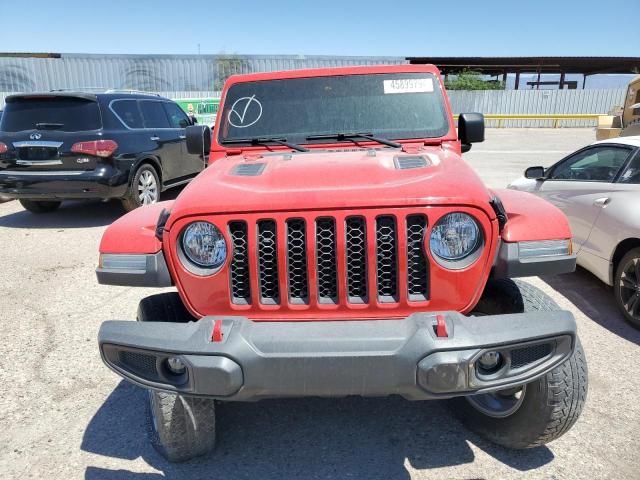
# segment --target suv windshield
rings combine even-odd
[[[429,138],[444,136],[450,128],[440,85],[434,75],[426,73],[394,73],[315,77],[238,83],[232,86],[227,93],[220,119],[219,142],[224,143],[257,137],[285,139],[294,143],[318,143],[335,142],[337,138],[307,139],[312,136],[363,133],[388,139]]]
[[[73,97],[51,96],[53,97],[20,97],[13,99],[6,103],[4,113],[0,122],[0,131],[13,132],[36,129],[52,129],[66,132],[95,130],[101,128],[101,120],[99,107],[96,101]]]

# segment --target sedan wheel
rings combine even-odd
[[[614,285],[616,301],[626,320],[636,327],[640,327],[640,248],[635,248],[630,251],[623,257],[618,266]]]

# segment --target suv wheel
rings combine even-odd
[[[634,248],[627,253],[619,263],[615,273],[614,284],[614,292],[616,303],[627,321],[637,328],[640,328],[640,248]]]
[[[539,446],[557,439],[572,427],[580,415],[586,399],[588,387],[586,358],[580,342],[578,338],[575,350],[570,358],[538,380],[517,388],[473,396],[453,398],[451,402],[455,412],[470,429],[493,442],[509,448],[521,449]],[[524,282],[501,279],[489,281],[481,299],[472,314],[476,316],[541,311],[560,310],[559,306],[541,290]]]
[[[156,450],[168,460],[172,462],[183,462],[210,452],[214,449],[216,437],[215,401],[211,399],[193,397],[149,390],[148,394],[147,417],[149,439]],[[171,322],[184,323],[196,320],[189,314],[176,291],[151,296],[144,299],[139,303],[137,321]]]
[[[24,208],[29,211],[37,214],[53,212],[61,205],[61,201],[38,201],[32,200],[20,199],[19,201]]]
[[[160,182],[155,169],[150,164],[144,164],[138,168],[133,178],[132,182],[126,197],[122,201],[124,208],[128,211],[134,210],[140,206],[154,204],[158,202],[160,197]]]

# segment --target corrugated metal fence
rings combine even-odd
[[[454,113],[477,112],[488,114],[606,114],[615,106],[622,105],[627,89],[613,89],[611,90],[539,90],[501,91],[450,91],[449,95]],[[208,91],[164,91],[158,93],[169,98],[205,98],[218,97],[220,92]],[[504,127],[551,127],[554,122],[550,120],[510,120],[502,122]],[[559,124],[563,127],[592,127],[595,123],[591,120],[565,120]],[[7,92],[0,92],[0,110],[4,104],[4,98],[11,93]],[[488,126],[496,126],[496,121],[488,120]]]
[[[540,90],[474,91],[452,91],[448,92],[454,113],[477,112],[488,114],[606,114],[615,106],[623,106],[626,89],[615,89],[595,90]],[[552,127],[553,120],[510,120],[502,122],[504,127]],[[564,127],[579,127],[594,126],[594,122],[590,120],[564,120],[560,125]],[[495,126],[496,121],[488,121],[488,126]]]

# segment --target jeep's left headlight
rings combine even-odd
[[[183,231],[180,238],[180,247],[178,250],[179,257],[184,266],[192,273],[199,275],[211,275],[220,269],[225,263],[227,256],[227,247],[226,242],[222,233],[216,226],[208,222],[202,221],[190,223]]]
[[[481,230],[474,218],[465,213],[455,212],[441,217],[432,228],[429,242],[431,252],[438,263],[446,268],[453,269],[459,269],[467,267],[479,257],[483,241]]]

